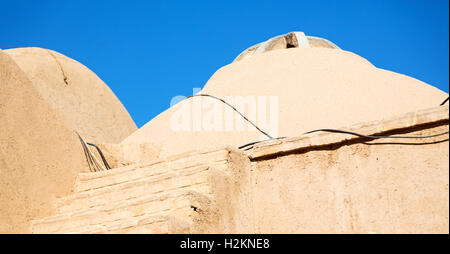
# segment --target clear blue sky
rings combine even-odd
[[[449,85],[449,0],[375,0],[345,1],[263,1],[221,1],[217,0],[205,1],[46,1],[1,0],[0,5],[0,48],[33,46],[53,49],[79,61],[91,69],[111,87],[130,113],[139,127],[169,107],[171,98],[176,95],[192,95],[192,87],[202,87],[216,70],[229,63],[242,51],[252,45],[274,36],[292,31],[303,31],[307,34],[327,38],[345,50],[351,51],[367,59],[377,67],[408,75],[435,86],[448,93]]]

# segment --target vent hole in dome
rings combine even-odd
[[[287,48],[296,48],[296,45],[295,45],[288,43],[286,47]]]

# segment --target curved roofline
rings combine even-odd
[[[303,32],[297,31],[293,31],[288,33],[275,36],[267,40],[251,46],[246,49],[239,54],[233,61],[239,61],[245,58],[261,54],[271,49],[267,50],[267,48],[271,46],[271,44],[276,42],[279,38],[283,38],[289,41],[288,44],[293,44],[292,46],[300,48],[310,48],[309,40],[315,40],[324,43],[330,47],[336,49],[341,49],[337,45],[330,41],[326,39],[320,37],[312,36],[306,36]],[[295,37],[293,42],[291,36]]]
[[[320,37],[314,36],[305,36],[308,38],[322,40],[326,42],[332,46],[338,49],[342,49],[341,48],[337,46],[337,45],[330,41],[326,39]]]

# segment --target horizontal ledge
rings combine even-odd
[[[310,149],[316,147],[320,147],[357,139],[361,139],[361,137],[342,133],[317,132],[309,134],[305,134],[295,137],[268,141],[255,144],[253,148],[245,152],[251,160],[256,160],[268,157],[272,157],[281,154],[285,154],[294,151],[306,148]],[[449,105],[430,108],[414,112],[407,113],[387,119],[362,123],[339,129],[342,130],[360,133],[366,135],[371,136],[396,130],[405,129],[417,126],[429,124],[449,120]]]

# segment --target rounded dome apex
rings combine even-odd
[[[286,34],[277,36],[270,39],[264,42],[255,45],[250,47],[241,53],[234,61],[238,61],[254,56],[270,51],[275,50],[293,48],[318,48],[316,47],[324,48],[341,49],[333,43],[325,39],[318,37],[311,36],[307,36],[302,32],[291,32]]]

